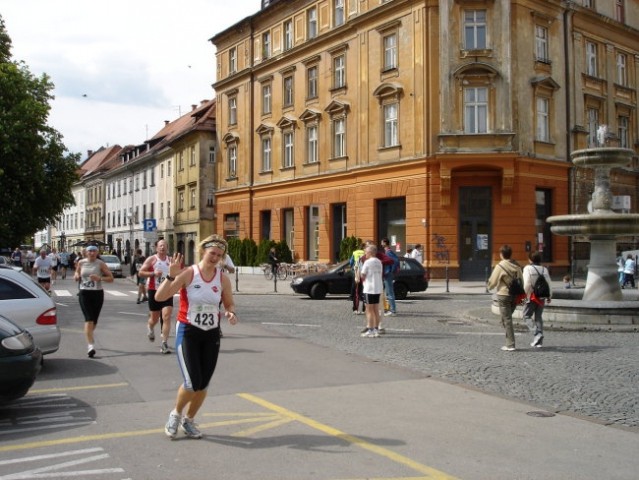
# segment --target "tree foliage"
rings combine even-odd
[[[12,60],[11,49],[12,45],[3,20],[0,15],[0,247],[14,247],[22,243],[23,239],[31,237],[36,231],[56,222],[64,209],[74,203],[71,188],[77,177],[79,154],[70,154],[63,143],[61,134],[47,124],[54,85],[46,74],[38,78],[31,73],[25,63]]]

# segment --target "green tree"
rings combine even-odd
[[[54,85],[45,73],[39,79],[32,75],[25,63],[12,60],[11,50],[12,44],[3,19],[0,15],[0,206],[0,246],[12,247],[22,243],[24,238],[30,238],[36,231],[56,222],[64,209],[74,203],[71,188],[77,177],[79,154],[70,154],[63,143],[61,134],[47,124]]]

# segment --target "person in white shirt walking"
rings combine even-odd
[[[524,267],[523,271],[524,285],[524,289],[527,296],[523,311],[523,318],[529,329],[533,334],[533,338],[531,346],[540,348],[542,346],[544,337],[543,330],[543,319],[542,315],[545,304],[551,302],[552,292],[551,279],[547,268],[541,265],[541,254],[538,252],[532,252],[529,256],[530,264]],[[548,288],[547,296],[542,294],[542,298],[539,298],[533,288],[541,275],[546,281]]]

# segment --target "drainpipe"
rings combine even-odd
[[[566,161],[571,162],[572,140],[571,130],[572,118],[571,85],[570,81],[571,77],[570,58],[570,46],[571,26],[570,17],[572,14],[571,2],[568,2],[563,14],[564,44],[565,92],[566,131]],[[568,213],[572,215],[575,202],[574,196],[575,194],[575,168],[573,165],[569,171],[569,188],[568,205],[569,209]],[[575,278],[574,237],[569,237],[569,254],[571,274],[571,278],[574,286]]]
[[[249,87],[250,120],[249,125],[249,151],[250,157],[249,164],[250,168],[249,175],[249,215],[248,238],[253,238],[253,213],[254,209],[253,204],[254,190],[253,192],[254,182],[254,124],[254,113],[255,109],[254,86],[255,82],[254,75],[254,31],[253,18],[250,19],[250,27],[249,62],[250,66]]]

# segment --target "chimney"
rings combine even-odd
[[[192,111],[194,111],[197,107],[197,105],[196,104],[192,104],[191,107],[192,107]]]
[[[87,158],[91,157],[93,154],[94,153],[93,150],[87,150]]]
[[[166,127],[170,122],[169,120],[165,120],[164,122]]]

